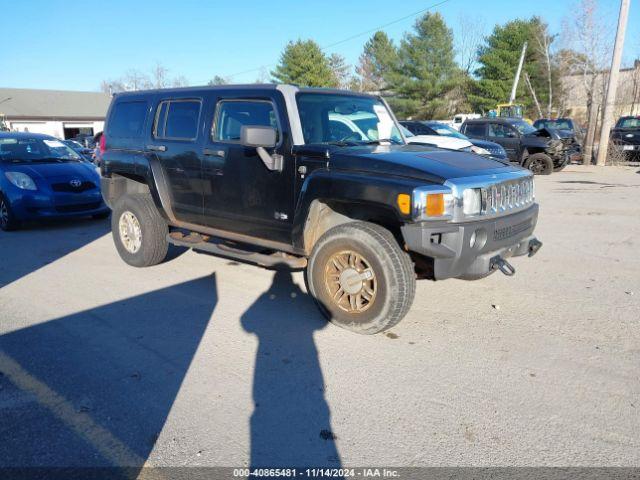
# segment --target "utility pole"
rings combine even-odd
[[[527,47],[527,42],[524,42],[519,62],[514,80],[509,100],[509,104],[511,104],[515,101],[517,88],[519,81],[520,76],[524,61]]]
[[[620,66],[623,49],[629,10],[630,0],[621,0],[619,17],[616,36],[605,102],[603,120],[601,128],[598,152],[597,157],[597,165],[605,165],[607,156],[610,132],[614,110]]]

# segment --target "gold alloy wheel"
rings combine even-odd
[[[377,292],[377,282],[375,274],[369,263],[362,255],[351,250],[346,250],[334,254],[329,259],[325,267],[325,285],[330,297],[336,306],[348,313],[361,313],[367,310],[374,304]]]
[[[119,232],[121,241],[126,250],[130,253],[135,254],[140,249],[142,242],[142,236],[140,224],[135,215],[129,211],[125,211],[120,217],[119,222]]]

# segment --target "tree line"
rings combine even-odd
[[[262,68],[256,82],[294,83],[303,86],[344,88],[357,91],[378,93],[386,97],[397,115],[404,118],[426,119],[449,118],[455,113],[466,112],[486,113],[508,99],[523,44],[528,43],[524,65],[516,97],[518,103],[523,104],[528,117],[560,116],[565,113],[567,96],[561,77],[570,74],[581,76],[588,108],[603,91],[602,85],[610,48],[606,41],[608,36],[598,11],[596,0],[583,0],[571,9],[571,15],[563,22],[562,34],[550,33],[548,24],[539,16],[514,20],[495,26],[489,35],[484,36],[480,25],[473,20],[461,21],[456,38],[440,13],[427,13],[419,17],[398,42],[394,42],[384,31],[376,31],[364,44],[357,65],[349,65],[339,53],[326,53],[314,39],[299,39],[286,45],[275,68],[269,72]],[[167,69],[158,63],[147,75],[133,69],[119,79],[103,82],[102,89],[106,91],[132,90],[187,85],[185,77],[170,77]],[[212,85],[231,83],[230,78],[217,75],[208,83]]]

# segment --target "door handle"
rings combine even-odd
[[[165,152],[167,150],[166,146],[162,145],[148,145],[147,148],[148,150],[153,151]]]
[[[218,150],[206,148],[202,151],[205,156],[211,156],[224,157],[225,155],[225,151],[223,150]]]

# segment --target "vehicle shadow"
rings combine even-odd
[[[110,477],[136,478],[136,472],[144,465],[164,425],[218,301],[216,278],[213,274],[15,331],[0,335],[0,467],[131,467],[135,472],[111,471]]]
[[[340,459],[331,426],[330,409],[325,398],[325,385],[313,334],[326,326],[311,298],[295,284],[289,271],[278,270],[274,275],[272,284],[250,307],[242,316],[241,323],[245,330],[256,335],[259,343],[256,357],[253,384],[254,409],[250,421],[250,466],[255,468],[266,467],[340,467]]]
[[[44,222],[27,224],[18,231],[10,232],[0,231],[0,254],[2,258],[0,265],[0,288],[9,284],[79,249],[110,232],[110,220],[73,219],[75,220],[52,220]]]

